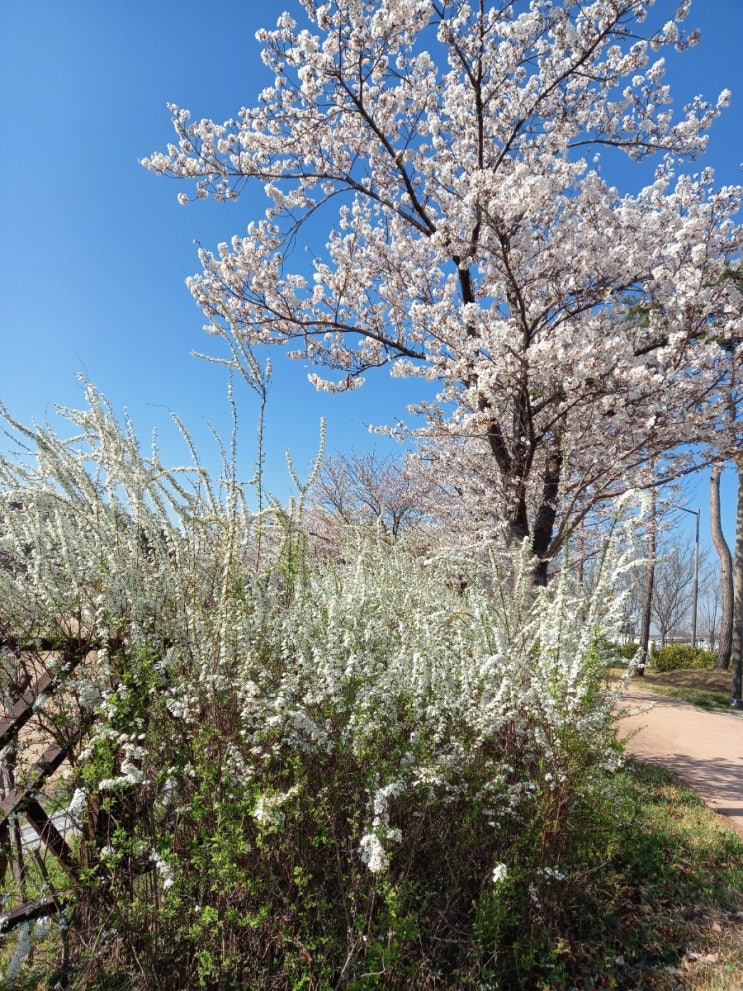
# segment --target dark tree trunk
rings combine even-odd
[[[563,454],[562,448],[563,424],[559,421],[553,430],[543,472],[540,504],[532,528],[530,524],[526,493],[528,480],[533,466],[534,447],[524,438],[531,437],[532,427],[528,389],[524,386],[514,417],[514,435],[519,438],[510,450],[498,420],[491,419],[487,425],[486,438],[503,481],[506,503],[506,516],[509,543],[514,546],[529,538],[531,550],[536,560],[532,574],[535,585],[544,586],[547,582],[549,560],[554,553],[553,541],[556,516],[562,478]],[[481,411],[488,410],[487,404],[481,400]]]
[[[553,439],[545,467],[544,472],[541,504],[535,520],[532,538],[532,550],[537,560],[534,575],[535,585],[547,585],[547,572],[556,516],[562,465],[561,435],[558,431]]]
[[[722,530],[720,507],[720,476],[722,472],[722,465],[713,465],[710,478],[710,526],[712,539],[720,561],[720,574],[722,613],[720,622],[719,645],[714,666],[716,670],[728,670],[730,663],[733,634],[733,602],[734,598],[733,579],[733,565],[732,556]]]

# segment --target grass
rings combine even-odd
[[[643,687],[661,694],[673,697],[685,702],[714,710],[723,710],[734,713],[739,712],[743,715],[743,710],[736,710],[730,707],[732,671],[720,671],[704,669],[685,669],[667,672],[656,672],[648,668],[642,680]]]
[[[625,782],[636,813],[626,825],[623,840],[608,863],[600,883],[610,895],[603,918],[593,920],[582,938],[579,931],[571,935],[571,952],[583,955],[581,988],[641,989],[653,991],[739,991],[743,984],[743,842],[683,786],[663,769],[633,761],[629,765]]]

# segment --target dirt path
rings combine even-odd
[[[694,790],[697,796],[717,812],[727,817],[732,828],[743,838],[743,713],[708,711],[644,689],[634,680],[621,704],[628,714],[620,719],[619,726],[621,736],[632,734],[626,745],[628,752],[644,760],[662,765]]]

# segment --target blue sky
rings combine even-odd
[[[83,373],[121,410],[127,408],[144,442],[156,427],[166,462],[186,461],[185,450],[169,420],[169,410],[179,412],[204,451],[212,443],[203,418],[227,429],[224,371],[190,357],[189,349],[208,350],[212,343],[202,330],[203,320],[183,282],[198,269],[195,240],[210,248],[242,230],[262,209],[262,203],[177,205],[178,184],[152,175],[138,164],[138,158],[165,147],[172,135],[167,102],[190,108],[194,116],[224,120],[251,103],[268,80],[253,36],[259,26],[269,26],[296,0],[128,0],[0,0],[0,109],[3,125],[3,153],[0,157],[0,400],[23,422],[51,417],[55,404],[78,406],[82,399],[76,373]],[[353,395],[340,397],[317,394],[306,380],[307,369],[276,354],[268,414],[268,486],[282,497],[288,492],[282,452],[289,446],[300,468],[316,450],[320,416],[327,416],[329,449],[359,450],[373,442],[364,424],[386,422],[405,414],[406,383],[378,376]],[[743,31],[743,0],[694,0],[688,24],[702,27],[702,44],[670,63],[668,77],[679,106],[699,91],[713,101],[725,86],[733,91],[733,104],[711,133],[708,162],[716,167],[719,184],[743,181],[743,76],[739,50]],[[248,392],[239,394],[245,476],[251,474],[256,403]],[[701,504],[706,532],[707,476],[690,486],[691,505]],[[734,511],[733,471],[724,475],[725,516],[731,521]],[[655,17],[665,19],[676,6],[676,0],[657,0]],[[680,514],[681,520],[693,534],[694,518]]]

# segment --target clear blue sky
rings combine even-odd
[[[75,373],[82,372],[109,397],[117,410],[128,409],[144,441],[157,427],[166,462],[185,461],[185,452],[168,420],[168,410],[177,411],[192,429],[201,448],[211,443],[203,417],[224,429],[227,420],[223,371],[190,357],[190,349],[207,350],[212,343],[202,330],[203,319],[183,283],[198,267],[195,239],[209,248],[239,232],[262,210],[262,203],[215,204],[210,201],[180,207],[175,197],[181,186],[148,173],[137,159],[163,147],[173,136],[166,103],[173,102],[219,121],[232,116],[269,82],[253,35],[259,26],[272,26],[283,9],[296,6],[295,0],[105,0],[0,0],[0,110],[3,134],[0,161],[0,342],[0,398],[22,422],[49,417],[55,404],[80,406],[81,394]],[[269,447],[268,485],[283,497],[286,491],[283,452],[289,446],[301,467],[315,451],[320,416],[327,416],[329,449],[360,449],[372,443],[364,424],[386,422],[405,414],[405,383],[376,376],[352,396],[317,395],[306,379],[307,369],[276,354],[268,415]],[[725,86],[733,91],[733,103],[712,131],[708,160],[716,169],[719,183],[743,182],[743,72],[739,55],[743,31],[743,0],[695,0],[688,23],[702,28],[702,44],[671,62],[668,75],[678,106],[699,91],[713,101]],[[244,474],[250,474],[255,406],[249,394],[241,393]],[[667,19],[677,0],[657,0],[654,17]],[[727,518],[733,517],[734,488],[724,488]],[[707,477],[695,484],[706,516]]]

